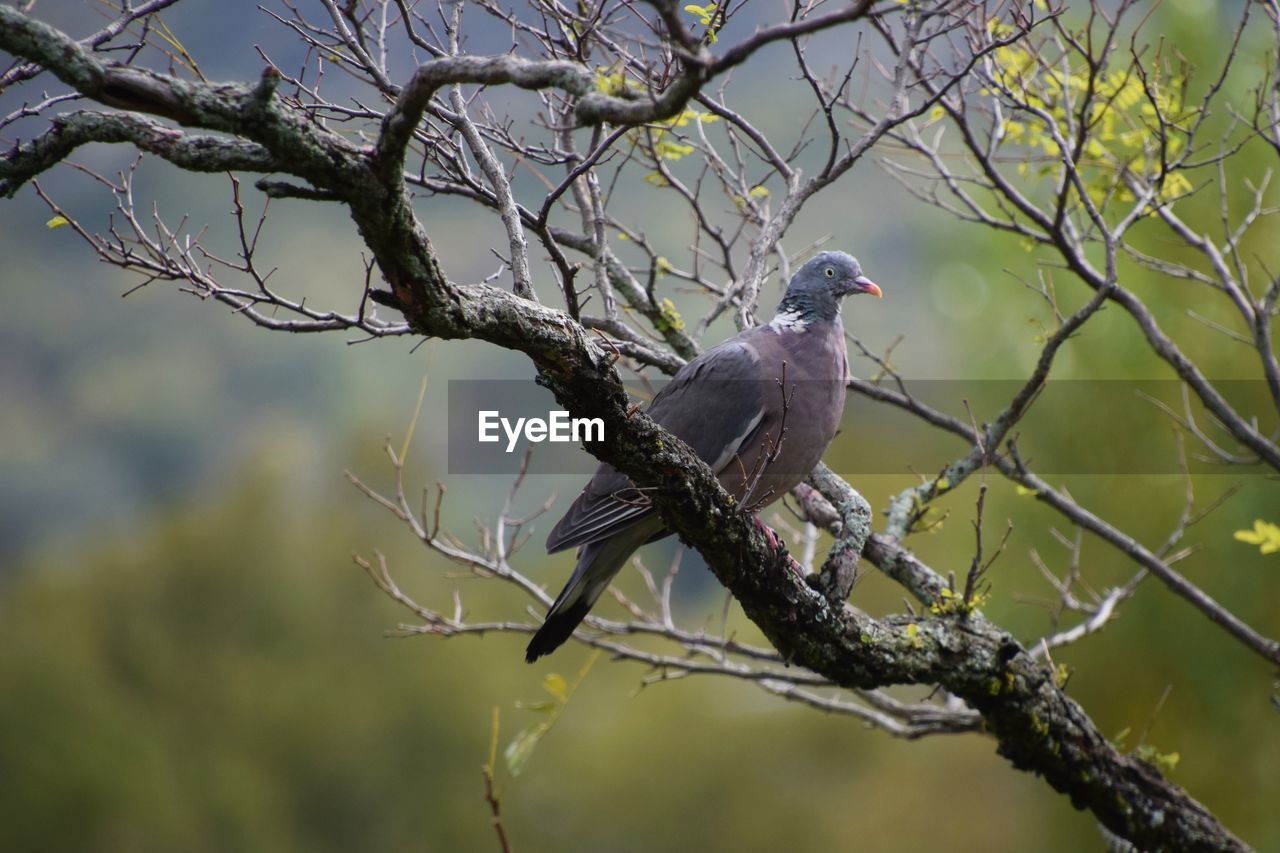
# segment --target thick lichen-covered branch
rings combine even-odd
[[[822,523],[835,537],[827,557],[819,571],[809,579],[810,584],[836,606],[847,599],[855,582],[857,566],[871,535],[871,507],[865,498],[821,462],[797,491],[804,509],[815,523]],[[821,510],[815,491],[825,499]],[[831,508],[831,513],[822,512],[827,506]],[[822,522],[812,516],[822,516]]]
[[[357,145],[321,128],[302,113],[290,109],[274,96],[279,77],[270,67],[256,84],[214,84],[192,81],[129,66],[108,64],[66,35],[7,6],[0,6],[0,48],[14,55],[39,64],[82,95],[118,109],[169,119],[183,126],[227,133],[257,143],[274,156],[272,166],[317,184],[334,185],[346,183],[364,167]],[[4,155],[0,160],[10,161],[13,155]]]
[[[209,135],[185,133],[134,114],[79,111],[55,117],[48,131],[30,142],[19,145],[0,160],[0,196],[12,196],[23,184],[66,159],[76,148],[89,143],[130,143],[140,151],[152,153],[185,170],[200,172],[244,171],[269,172],[277,170],[279,162],[264,147],[255,143]]]

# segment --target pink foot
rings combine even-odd
[[[778,551],[781,546],[779,541],[776,535],[769,526],[765,525],[758,517],[753,516],[752,520],[754,524],[761,532],[764,536],[771,550]]]
[[[785,548],[781,541],[770,527],[765,524],[757,517],[753,517],[752,521],[765,537],[767,543],[772,551],[777,552]],[[790,568],[798,574],[804,574],[804,568],[789,554],[787,554],[788,561]]]

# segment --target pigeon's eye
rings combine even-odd
[[[826,267],[824,271],[824,275],[828,278],[834,277],[835,273],[834,269],[830,267]]]

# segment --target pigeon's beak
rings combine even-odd
[[[878,298],[882,298],[882,292],[879,286],[864,276],[858,276],[854,281],[858,288],[857,292],[872,294]]]

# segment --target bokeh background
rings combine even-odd
[[[572,646],[534,668],[522,664],[522,637],[387,638],[408,614],[380,594],[349,558],[382,550],[398,580],[418,598],[446,608],[455,588],[478,617],[519,618],[525,603],[500,585],[460,576],[344,481],[345,469],[382,488],[391,482],[382,442],[404,438],[424,375],[428,388],[406,468],[412,489],[446,481],[445,524],[465,539],[499,511],[509,477],[447,475],[445,391],[449,378],[531,379],[528,364],[478,344],[267,334],[224,310],[159,285],[120,298],[136,281],[96,261],[69,229],[47,229],[48,212],[29,187],[0,208],[0,850],[496,850],[481,782],[494,707],[501,712],[503,744],[538,716],[515,703],[540,700],[546,674],[577,674],[588,653]],[[506,827],[516,850],[795,849],[1081,850],[1101,847],[1095,824],[1036,778],[1011,769],[982,735],[906,741],[769,697],[745,684],[692,678],[644,687],[642,668],[600,660],[519,777],[502,785]],[[1276,674],[1151,580],[1108,629],[1055,657],[1074,669],[1069,689],[1104,729],[1181,757],[1171,775],[1258,849],[1280,849],[1280,719],[1270,701]],[[893,357],[908,379],[965,383],[1023,377],[1035,358],[1044,305],[1020,284],[1037,262],[1016,244],[960,224],[912,200],[867,159],[801,217],[791,243],[831,234],[831,246],[853,250],[887,294],[883,304],[852,303],[845,320],[873,350],[904,336]],[[1147,543],[1159,542],[1176,519],[1183,495],[1170,428],[1135,401],[1132,415],[1076,403],[1054,410],[1055,481]],[[1280,560],[1231,538],[1258,518],[1280,521],[1277,485],[1248,470],[1196,474],[1197,497],[1206,504],[1234,485],[1241,490],[1188,535],[1198,550],[1179,568],[1265,634],[1280,635]],[[360,249],[342,212],[300,202],[273,206],[265,239],[280,282],[314,303],[354,304],[362,279]],[[994,480],[987,515],[992,531],[1015,522],[1007,552],[993,568],[990,614],[1030,642],[1047,630],[1048,587],[1028,556],[1033,548],[1061,570],[1069,554],[1049,534],[1062,521]],[[925,439],[855,398],[829,459],[877,505],[960,448]],[[296,48],[281,27],[247,6],[188,0],[163,17],[212,79],[253,78],[261,66],[254,44],[286,60]],[[1256,379],[1246,352],[1186,317],[1187,308],[1227,321],[1208,294],[1131,269],[1127,279],[1214,377]],[[1119,311],[1098,318],[1061,354],[1055,378],[1110,382],[1169,378]],[[495,220],[461,202],[429,199],[419,209],[452,278],[472,281],[494,271]],[[136,192],[168,214],[211,224],[213,246],[232,237],[228,182],[144,162]],[[1209,68],[1240,4],[1180,0],[1153,5],[1149,34]],[[792,80],[769,70],[777,55],[736,71],[733,86],[760,124],[780,134],[794,127]],[[949,521],[912,545],[937,567],[962,573],[969,563],[974,486],[971,482],[944,501]],[[628,204],[672,260],[687,258],[688,224],[660,191],[638,184]],[[104,228],[110,198],[67,168],[41,184],[89,228]],[[677,594],[688,624],[717,619],[725,597],[688,556]],[[1096,589],[1124,581],[1133,568],[1099,542],[1085,538],[1084,575]],[[93,3],[39,3],[37,14],[80,35],[100,25]],[[571,560],[542,556],[537,537],[517,558],[520,569],[558,589]],[[859,604],[875,613],[901,610],[901,591],[872,573],[854,591]],[[516,510],[574,491],[574,479],[541,475],[524,484]],[[1121,473],[1093,461],[1101,447],[1113,458],[1165,459],[1164,473]],[[76,159],[108,173],[132,162],[130,151],[84,148]],[[1259,177],[1275,160],[1257,145],[1237,157],[1238,179]],[[861,471],[868,448],[905,460],[899,470]],[[1228,85],[1239,94],[1255,81],[1261,61],[1245,61]],[[1182,210],[1212,222],[1217,202],[1191,198]],[[1262,225],[1251,249],[1273,251],[1277,229]],[[674,544],[645,552],[650,567],[664,567]],[[700,297],[677,295],[685,316],[698,316]],[[1083,288],[1060,276],[1064,299],[1081,300]]]

